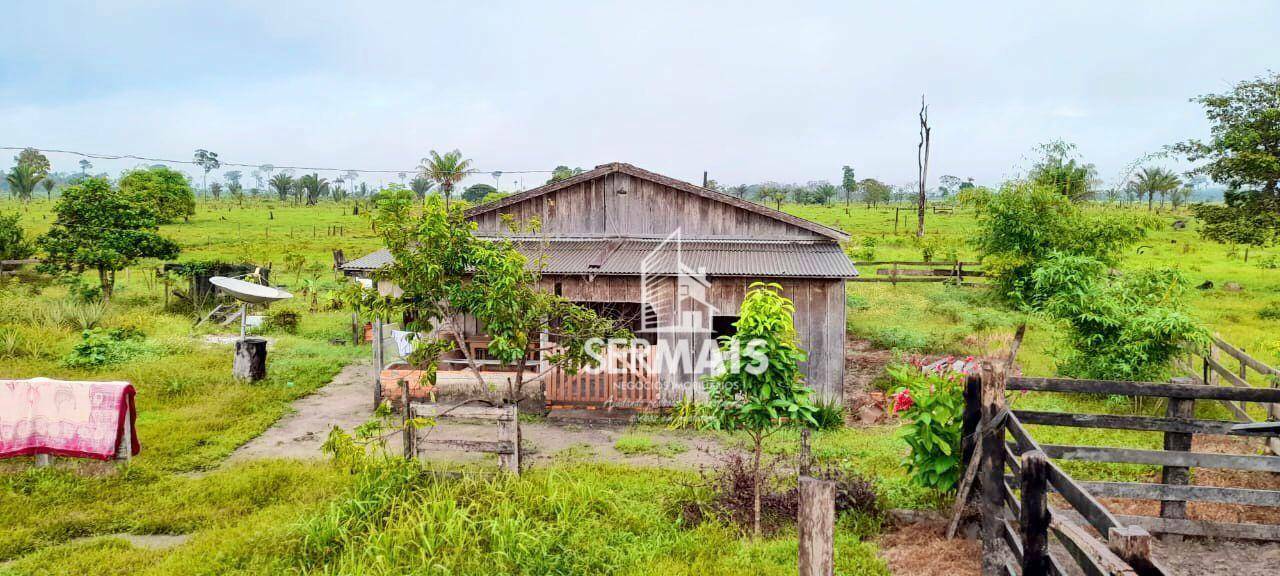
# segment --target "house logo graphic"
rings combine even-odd
[[[641,333],[677,335],[692,339],[700,335],[709,339],[713,333],[713,318],[719,311],[710,302],[707,292],[710,285],[703,267],[693,269],[684,262],[681,229],[677,228],[645,256],[640,265],[642,324]]]

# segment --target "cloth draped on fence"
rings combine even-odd
[[[125,425],[129,426],[129,455],[137,454],[140,449],[135,428],[134,389],[128,382],[81,382],[36,378],[28,380],[0,380],[0,458],[39,454],[107,460],[115,457]]]

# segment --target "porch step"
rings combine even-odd
[[[554,408],[547,413],[547,420],[555,423],[589,425],[624,426],[634,423],[640,411],[628,409],[602,410]]]

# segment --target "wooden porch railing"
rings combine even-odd
[[[553,369],[546,378],[546,399],[550,409],[579,407],[598,408],[628,408],[651,409],[657,407],[660,399],[660,380],[655,368],[655,355],[647,348],[608,348],[601,366],[597,368],[585,367],[575,375],[559,369]]]

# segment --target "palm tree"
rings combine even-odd
[[[465,178],[471,166],[471,160],[463,158],[459,150],[455,149],[443,155],[433,150],[429,153],[431,157],[423,158],[419,166],[420,173],[436,182],[445,198],[446,208],[449,206],[453,189],[455,185]]]
[[[270,178],[269,185],[273,191],[275,191],[281,201],[288,201],[290,193],[293,187],[293,178],[288,174],[282,172]]]
[[[416,198],[420,200],[424,200],[427,194],[434,185],[434,181],[423,175],[419,175],[409,182],[410,189],[414,192]]]
[[[303,175],[298,181],[299,186],[306,194],[308,206],[317,204],[319,198],[330,191],[330,185],[326,178],[319,177],[317,173]]]
[[[92,163],[87,159],[82,159],[79,161],[79,165],[82,171],[82,176],[87,176],[87,170],[92,167]]]
[[[45,190],[48,198],[51,199],[52,197],[52,191],[55,187],[56,183],[52,178],[46,177],[42,179],[41,183]]]
[[[1152,210],[1153,196],[1158,193],[1162,198],[1161,206],[1163,209],[1164,198],[1167,193],[1176,189],[1181,186],[1181,181],[1175,173],[1170,170],[1159,167],[1145,167],[1135,176],[1134,185],[1139,194],[1146,194],[1148,199],[1148,211]]]
[[[16,197],[24,202],[30,200],[36,186],[44,177],[39,173],[35,167],[30,164],[19,163],[18,165],[14,166],[6,176],[6,180],[11,188],[11,196]]]

